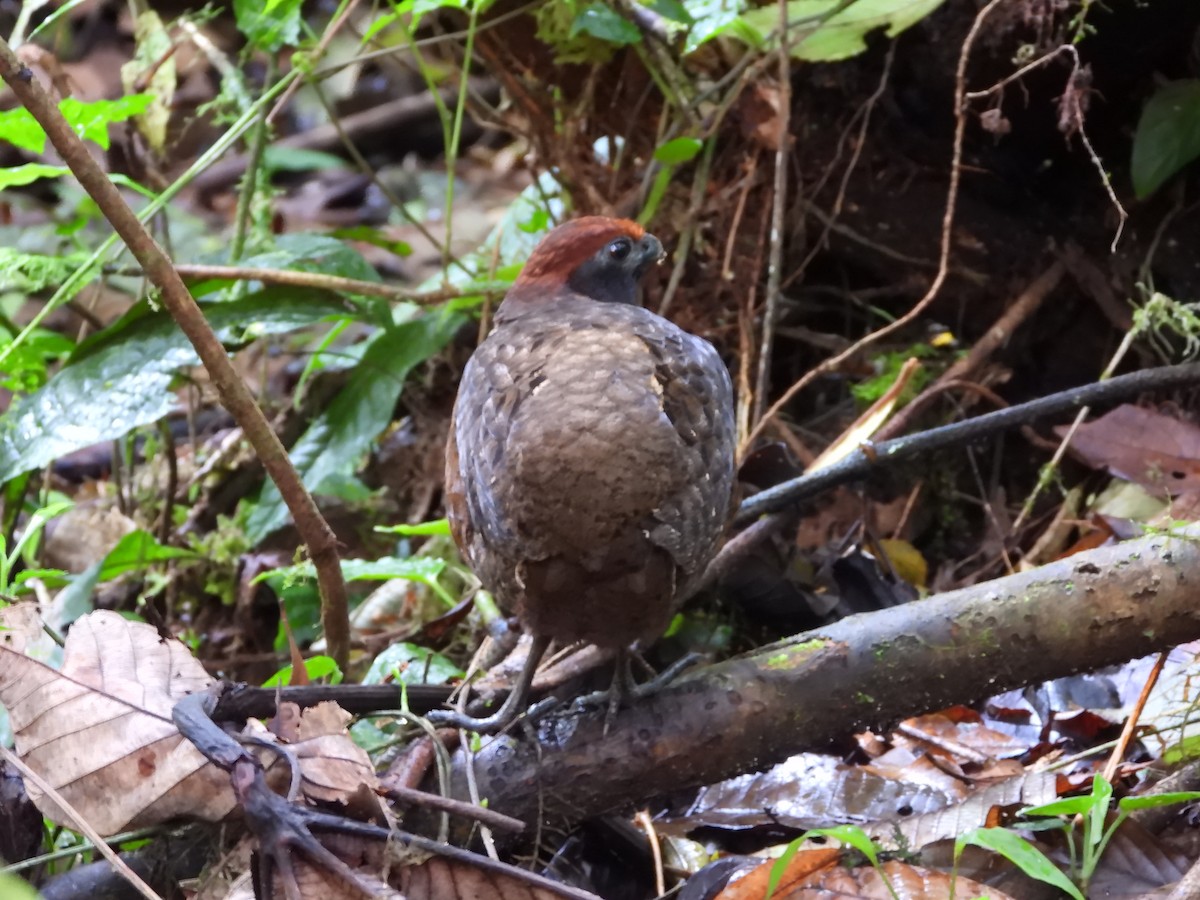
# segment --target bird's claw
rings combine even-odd
[[[630,694],[632,699],[640,699],[650,695],[664,688],[676,679],[685,671],[704,661],[704,655],[696,652],[689,652],[647,682],[633,687]]]
[[[613,681],[610,688],[579,697],[572,706],[581,710],[604,703],[606,710],[603,734],[607,735],[621,708],[655,693],[668,685],[687,669],[703,661],[703,654],[689,652],[650,680],[640,685],[635,683],[629,669],[627,652],[618,655]]]

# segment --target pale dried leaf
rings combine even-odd
[[[1002,732],[992,729],[980,721],[958,721],[943,713],[934,713],[908,719],[904,723],[908,730],[892,738],[897,745],[912,741],[918,742],[923,750],[939,755],[956,756],[956,747],[962,747],[992,759],[998,759],[1019,756],[1029,749],[1026,743]]]
[[[780,824],[801,829],[827,826],[834,823],[865,823],[875,821],[894,821],[912,815],[943,809],[959,798],[931,785],[909,783],[878,775],[858,766],[845,765],[837,758],[815,754],[799,754],[762,773],[739,776],[702,789],[685,815],[666,819],[672,833],[681,828],[687,830],[706,825],[721,827],[750,827],[760,824]]]
[[[897,841],[903,841],[905,849],[919,849],[940,840],[952,838],[987,824],[990,811],[997,807],[1032,806],[1047,803],[1057,798],[1055,774],[1046,772],[1024,772],[1018,777],[984,783],[977,783],[972,793],[961,801],[946,808],[907,818],[902,821],[886,820],[864,825],[863,829],[884,849],[899,849]]]
[[[300,718],[296,740],[301,741],[315,737],[329,735],[348,734],[348,726],[353,720],[353,716],[332,701],[326,701],[304,710]]]
[[[509,875],[478,868],[467,863],[433,856],[422,864],[406,867],[393,874],[392,883],[397,885],[407,900],[474,900],[479,897],[494,900],[552,900],[562,897],[563,893],[522,880],[518,874]]]
[[[282,703],[271,725],[272,731],[287,743],[287,747],[299,761],[302,779],[301,789],[305,796],[315,801],[348,804],[353,797],[362,797],[364,786],[368,793],[378,787],[378,780],[367,752],[352,741],[347,729],[353,717],[335,703],[327,701],[303,710],[293,703]],[[377,800],[369,814],[376,815],[381,811]]]
[[[0,644],[0,701],[9,709],[17,753],[63,795],[103,836],[184,816],[213,821],[225,817],[235,801],[226,774],[212,766],[178,731],[170,717],[175,701],[210,684],[210,677],[179,641],[162,639],[152,626],[126,620],[114,612],[98,611],[78,619],[67,636],[62,671],[58,671]],[[31,784],[28,792],[43,813],[61,825],[66,821],[60,809]]]
[[[82,573],[90,566],[102,560],[125,536],[137,529],[136,523],[125,515],[115,506],[103,501],[79,504],[52,522],[47,529],[41,562],[48,567],[61,569],[74,573]]]
[[[22,602],[0,607],[0,645],[15,653],[22,654],[43,635],[42,623],[37,602]]]
[[[372,787],[378,783],[367,753],[344,735],[324,735],[301,742],[293,748],[300,761],[303,793],[311,799],[326,802],[339,802],[344,803],[364,785]]]

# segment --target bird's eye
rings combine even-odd
[[[611,258],[617,261],[622,261],[628,256],[632,249],[632,242],[626,238],[621,238],[609,244],[607,248],[607,252]]]

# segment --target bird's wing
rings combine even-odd
[[[659,524],[651,534],[656,543],[670,551],[687,578],[698,577],[716,550],[730,515],[734,487],[736,443],[732,385],[728,372],[715,349],[708,342],[673,327],[662,328],[661,319],[638,331],[655,362],[655,370],[662,394],[662,409],[683,444],[675,459],[683,474],[678,487],[661,500],[654,514]]]

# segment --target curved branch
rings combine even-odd
[[[285,501],[316,569],[322,600],[322,623],[331,655],[345,671],[349,656],[349,626],[346,591],[339,564],[336,539],[301,480],[286,451],[194,300],[167,256],[137,218],[108,176],[104,173],[31,72],[17,58],[7,43],[0,39],[0,76],[44,130],[53,146],[137,260],[149,279],[160,292],[164,305],[191,342],[218,391],[222,403],[242,429]]]
[[[1113,664],[1200,638],[1200,607],[1194,602],[1200,571],[1200,527],[1173,535],[1159,535],[1079,554],[1044,567],[874,613],[855,616],[728,661],[692,672],[618,714],[606,734],[603,708],[541,719],[534,735],[496,737],[475,753],[474,772],[489,808],[532,822],[541,814],[553,826],[566,825],[644,801],[769,766],[799,752],[820,749],[864,726],[879,727],[913,714],[977,700],[1000,691]],[[467,797],[464,753],[455,755],[453,795]]]
[[[968,444],[1012,428],[1050,417],[1075,412],[1084,407],[1109,404],[1130,399],[1144,392],[1200,385],[1200,362],[1146,370],[1073,389],[907,437],[887,441],[856,450],[842,461],[819,471],[780,483],[749,498],[740,505],[735,521],[744,524],[763,514],[777,511],[836,486],[865,478],[877,472],[937,451]]]

